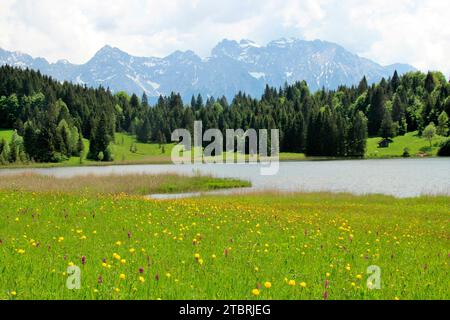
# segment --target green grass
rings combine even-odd
[[[371,158],[401,157],[405,148],[408,148],[411,156],[414,157],[421,153],[425,153],[432,156],[436,156],[440,143],[447,139],[444,137],[438,136],[433,139],[431,149],[428,141],[418,136],[418,132],[410,132],[403,136],[398,136],[393,139],[394,142],[390,144],[388,148],[378,148],[378,142],[382,139],[379,137],[373,138],[369,138],[367,142],[367,150],[366,157]]]
[[[0,140],[4,138],[7,142],[10,142],[12,138],[13,132],[13,130],[5,129],[0,129]]]
[[[86,196],[57,193],[35,193],[19,191],[0,191],[0,299],[310,299],[322,300],[326,291],[329,299],[449,299],[450,293],[448,278],[450,258],[448,237],[450,204],[449,197],[425,197],[410,199],[396,199],[384,196],[363,196],[320,194],[262,194],[243,196],[211,197],[167,201],[147,200],[134,196]],[[81,290],[66,289],[67,268],[70,264],[81,268]],[[372,265],[381,267],[381,290],[369,290],[365,284],[368,279],[367,268]],[[270,281],[271,288],[264,287]]]
[[[134,136],[122,133],[115,133],[115,141],[113,144],[113,151],[115,158],[115,162],[152,161],[170,162],[171,152],[174,145],[172,144],[167,144],[163,145],[165,150],[157,144],[153,144],[139,143]],[[137,147],[137,153],[130,152],[130,148],[133,143]]]

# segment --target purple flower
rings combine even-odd
[[[101,275],[99,275],[98,279],[98,283],[101,284],[103,283],[103,279]]]
[[[86,256],[82,256],[81,261],[84,266],[86,263]]]
[[[131,231],[128,231],[128,237],[129,239],[133,236],[132,235]]]
[[[144,273],[144,270],[141,266],[139,269],[139,273],[141,274]]]
[[[159,281],[159,277],[158,272],[155,276],[155,280],[158,281]]]

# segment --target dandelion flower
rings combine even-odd
[[[362,275],[358,274],[357,276],[356,274],[356,278],[359,280],[363,279],[362,278]]]
[[[296,284],[295,280],[289,280],[288,285],[291,286],[295,286]]]
[[[306,288],[307,286],[306,282],[301,282],[300,285],[302,288]]]
[[[18,249],[17,252],[20,254],[24,254],[25,252],[26,251],[22,249]]]
[[[145,282],[145,278],[141,276],[140,275],[139,280],[142,284],[143,283]]]
[[[120,262],[122,264],[126,264],[126,260],[125,259],[121,259]]]
[[[266,289],[272,288],[270,287],[272,286],[271,282],[265,282],[264,285]]]
[[[253,288],[252,293],[254,296],[257,296],[261,293],[260,292],[258,289],[254,289]]]
[[[16,291],[12,291],[10,294],[12,295],[10,296],[16,296],[17,294],[17,292]]]
[[[119,278],[122,280],[125,280],[126,279],[126,275],[124,274],[120,274]]]

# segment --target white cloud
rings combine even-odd
[[[446,0],[340,0],[267,0],[233,0],[223,1],[201,0],[190,1],[186,0],[111,0],[107,1],[77,0],[60,1],[56,0],[0,0],[0,47],[10,50],[19,50],[37,56],[43,56],[53,61],[64,58],[77,63],[83,63],[105,44],[116,46],[132,54],[147,56],[164,56],[177,49],[184,50],[191,49],[206,57],[214,45],[223,38],[236,39],[248,38],[264,44],[271,40],[283,37],[297,37],[310,40],[318,38],[338,43],[352,51],[384,64],[399,62],[409,63],[421,69],[439,69],[450,74],[450,63],[447,56],[450,51],[450,30],[447,26],[450,19],[450,2]]]

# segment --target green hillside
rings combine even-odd
[[[398,157],[402,156],[405,148],[409,148],[409,152],[412,157],[417,156],[422,153],[435,156],[439,148],[440,143],[444,141],[446,137],[436,136],[432,141],[432,145],[431,149],[428,141],[419,136],[417,131],[415,132],[410,132],[403,136],[399,136],[392,139],[394,142],[390,144],[388,148],[378,148],[378,142],[382,139],[379,137],[369,138],[367,142],[367,150],[366,157],[370,158],[374,158],[381,157],[379,158],[392,157]]]

